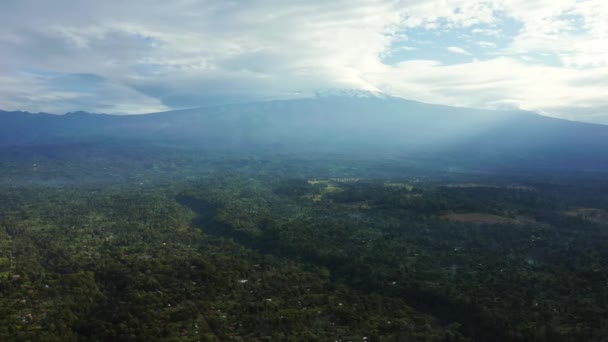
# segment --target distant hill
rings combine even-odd
[[[370,156],[412,158],[435,160],[488,169],[508,167],[513,168],[550,168],[574,170],[608,170],[608,126],[575,122],[552,118],[525,111],[500,111],[478,110],[426,104],[394,97],[345,93],[328,93],[313,98],[226,105],[132,116],[114,116],[80,112],[60,115],[0,111],[0,147],[111,141],[174,144],[216,151],[246,151],[250,153],[327,153],[366,157]]]

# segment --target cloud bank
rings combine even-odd
[[[462,0],[350,0],[346,1],[212,0],[143,1],[5,0],[0,5],[0,19],[4,23],[0,35],[0,107],[4,109],[57,112],[84,110],[97,112],[131,114],[198,106],[218,102],[299,97],[327,88],[352,88],[378,91],[425,102],[482,108],[519,108],[575,120],[608,123],[608,21],[608,7],[599,0],[510,0],[488,1]]]

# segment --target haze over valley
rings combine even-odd
[[[532,1],[507,0],[407,1],[361,0],[339,1],[105,1],[101,2],[10,0],[0,3],[0,245],[0,341],[605,341],[608,335],[608,149],[608,6],[598,0]]]

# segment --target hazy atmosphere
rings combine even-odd
[[[0,105],[1,109],[59,113],[81,110],[117,114],[145,113],[220,103],[305,97],[326,89],[364,89],[429,103],[489,109],[525,109],[552,116],[587,122],[608,123],[608,7],[600,0],[502,0],[498,1],[440,0],[256,1],[183,0],[173,1],[68,1],[4,0],[0,5],[0,18],[3,28],[0,34]]]
[[[162,0],[0,0],[0,329],[0,341],[97,342],[402,342],[608,342],[608,6],[605,0],[385,0]]]

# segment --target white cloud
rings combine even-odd
[[[574,67],[599,67],[608,65],[608,8],[603,0],[595,0],[573,1],[562,0],[553,2],[542,2],[542,6],[529,4],[525,6],[516,1],[509,8],[512,14],[524,23],[524,29],[509,48],[509,52],[519,54],[534,51],[550,52],[559,56],[564,65]]]
[[[57,111],[89,110],[128,113],[141,112],[196,105],[213,97],[275,98],[288,97],[295,93],[310,93],[320,88],[359,88],[388,91],[396,95],[436,103],[482,107],[514,106],[541,111],[547,114],[575,118],[607,122],[608,116],[598,114],[607,107],[602,97],[608,86],[608,59],[608,7],[599,0],[497,0],[349,0],[325,1],[233,0],[124,1],[114,0],[90,2],[70,0],[43,1],[27,0],[4,0],[0,5],[0,20],[4,23],[0,38],[0,107],[17,109]],[[479,62],[474,49],[464,50],[456,41],[443,44],[451,53],[471,55],[472,62],[445,65],[437,61],[407,61],[394,66],[382,64],[382,57],[397,53],[410,57],[425,51],[408,43],[419,28],[442,31],[467,29],[484,37],[476,46],[491,50],[496,56]],[[53,77],[31,76],[41,72],[62,74],[96,74],[105,80],[95,91],[58,89]],[[564,66],[543,66],[542,52],[556,56]],[[510,27],[514,21],[522,27],[514,37],[507,37]],[[506,47],[494,39],[511,38]]]
[[[501,31],[495,28],[487,29],[489,28],[475,28],[470,31],[473,33],[482,34],[488,36],[498,37],[501,36]]]
[[[469,55],[471,55],[471,53],[462,48],[453,46],[451,46],[447,48],[448,51],[456,54]]]
[[[493,42],[487,41],[479,41],[475,43],[482,48],[496,48],[497,46],[497,44]]]
[[[117,84],[107,81],[102,81],[89,91],[73,87],[59,86],[53,77],[42,77],[24,74],[18,75],[10,75],[0,76],[0,89],[1,105],[3,110],[27,110],[33,112],[40,112],[63,113],[83,109],[99,113],[136,114],[162,111],[168,109],[157,99],[147,96],[121,84]]]
[[[375,75],[376,81],[385,85],[380,88],[396,94],[412,94],[421,101],[459,106],[485,108],[516,108],[541,112],[568,119],[608,123],[608,118],[601,114],[608,112],[608,98],[602,95],[608,93],[608,68],[589,70],[532,65],[510,58],[503,57],[485,61],[452,65],[415,61],[402,62],[385,73]],[[385,75],[392,75],[390,80]]]

